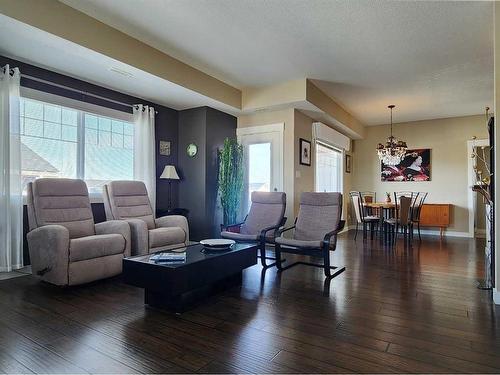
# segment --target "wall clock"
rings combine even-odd
[[[187,155],[190,157],[194,157],[197,153],[198,149],[197,145],[193,143],[190,143],[187,147],[186,152],[187,150]]]

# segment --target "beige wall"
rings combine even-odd
[[[297,216],[300,202],[300,196],[302,192],[314,191],[314,169],[315,157],[314,146],[311,144],[311,166],[301,165],[300,162],[300,148],[299,139],[302,138],[312,143],[312,126],[313,120],[296,109],[294,112],[294,127],[295,131],[294,138],[294,163],[295,169],[294,184],[295,182],[294,191],[294,216]]]
[[[390,131],[388,126],[381,126],[367,127],[365,133],[365,139],[355,141],[352,183],[353,190],[372,190],[377,192],[377,200],[382,200],[385,193],[403,190],[422,191],[428,192],[427,203],[450,203],[454,205],[449,231],[468,232],[468,221],[467,196],[468,192],[467,167],[468,160],[467,149],[467,141],[474,137],[487,138],[487,129],[484,115],[431,120],[397,124],[394,128],[394,135],[406,141],[410,148],[431,148],[431,181],[425,182],[381,182],[380,177],[380,165],[375,150],[377,143],[384,141]]]

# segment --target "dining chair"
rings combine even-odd
[[[367,203],[375,203],[376,201],[376,192],[372,191],[362,191],[364,192],[360,192],[362,198],[362,202],[366,204]],[[378,209],[370,207],[365,207],[365,209],[369,216],[370,215],[374,215],[378,213]]]
[[[370,214],[364,205],[364,201],[361,192],[357,191],[352,191],[349,193],[352,203],[354,214],[355,212],[356,226],[354,240],[357,238],[358,230],[360,223],[363,227],[363,237],[365,240],[366,236],[367,227],[370,226],[371,234],[372,239],[374,232],[380,221],[380,217],[375,215],[370,215]]]
[[[408,191],[399,191],[394,193],[395,199],[397,202],[403,196],[411,198],[411,206],[413,206],[414,205],[419,194],[418,192]]]
[[[421,240],[420,223],[420,217],[422,208],[426,198],[428,194],[427,192],[420,192],[419,191],[418,196],[415,200],[414,206],[412,212],[412,228],[414,223],[415,225],[416,223],[419,239],[420,242]]]
[[[376,192],[372,191],[362,191],[364,192],[360,192],[362,199],[364,203],[375,203],[376,201]]]
[[[396,242],[399,229],[401,229],[403,233],[405,241],[411,241],[413,232],[412,225],[412,207],[415,201],[411,191],[410,194],[403,195],[399,193],[394,193],[395,202],[395,217],[391,218],[384,219],[384,223],[391,227],[390,233],[392,233],[392,244],[394,245]]]

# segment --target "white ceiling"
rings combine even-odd
[[[93,51],[0,14],[0,54],[79,79],[160,104],[179,110],[201,106],[209,106],[226,112],[235,114],[233,108],[178,85]],[[114,68],[131,74],[131,77],[116,73],[109,69]]]
[[[399,122],[482,113],[486,105],[493,106],[493,2],[400,1],[257,0],[61,0],[67,4],[224,81],[239,87],[257,87],[305,77],[315,79],[321,88],[367,125],[387,123],[388,117],[387,104],[396,104],[395,121]]]

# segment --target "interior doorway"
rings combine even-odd
[[[476,173],[474,169],[475,167],[484,176],[489,175],[487,166],[490,162],[490,147],[488,139],[482,139],[467,142],[467,153],[469,161],[468,166],[468,182],[469,192],[468,196],[469,216],[469,233],[470,237],[479,238],[485,238],[486,234],[486,217],[487,213],[485,204],[481,195],[473,191],[472,187],[476,181]],[[474,153],[480,157],[475,158],[475,162],[471,155]]]

